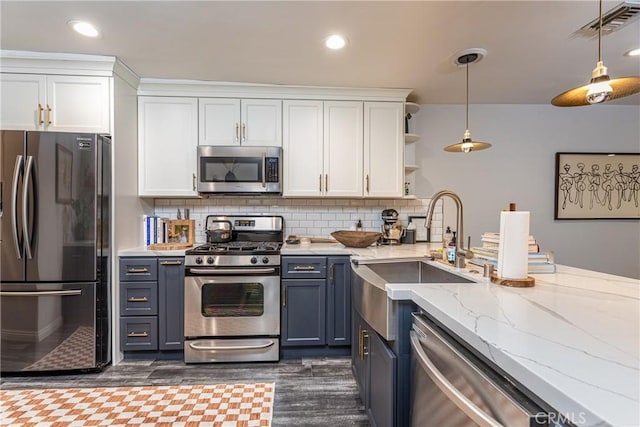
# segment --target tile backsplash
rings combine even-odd
[[[382,209],[392,208],[398,211],[401,223],[406,226],[409,216],[425,216],[430,199],[400,199],[394,200],[382,199],[288,199],[278,197],[225,196],[216,198],[198,199],[155,199],[155,215],[162,217],[175,219],[179,208],[184,214],[184,209],[190,209],[190,219],[196,220],[196,243],[206,242],[204,226],[207,215],[260,215],[280,215],[284,218],[285,236],[292,235],[314,237],[331,237],[330,233],[337,230],[347,230],[355,226],[358,220],[362,221],[363,229],[367,231],[380,231],[382,225],[381,214]],[[431,240],[440,242],[442,234],[442,201],[439,201],[432,221]],[[415,224],[418,228],[418,235],[427,235],[423,220]]]

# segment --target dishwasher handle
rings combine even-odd
[[[428,340],[421,340],[415,331],[411,331],[410,336],[411,346],[415,355],[417,360],[430,378],[436,385],[455,405],[475,422],[481,426],[500,427],[503,425],[489,415],[480,409],[459,390],[443,375],[429,358],[422,347],[422,341],[428,346]]]

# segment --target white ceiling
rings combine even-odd
[[[480,47],[488,51],[487,57],[470,67],[470,103],[548,104],[551,98],[564,91],[587,82],[597,60],[597,39],[578,37],[571,34],[598,15],[598,1],[329,1],[324,2],[166,1],[94,1],[42,2],[1,0],[1,49],[115,55],[142,77],[173,78],[238,82],[330,86],[413,88],[409,99],[421,103],[465,103],[465,70],[452,65],[451,56],[465,48]],[[603,38],[603,58],[612,78],[640,74],[640,59],[624,57],[623,52],[640,45],[640,20]],[[100,39],[87,39],[73,33],[65,24],[72,19],[90,20],[103,31]],[[333,31],[347,34],[349,45],[341,51],[327,51],[321,41]],[[640,105],[640,93],[614,103]],[[621,0],[604,2],[605,11],[619,4]]]

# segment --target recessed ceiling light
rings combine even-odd
[[[330,36],[325,39],[325,45],[330,49],[336,50],[341,49],[346,45],[346,38],[338,34],[335,34]]]
[[[67,23],[72,29],[78,33],[87,37],[95,38],[101,35],[98,29],[90,23],[85,21],[72,20]]]
[[[626,52],[624,55],[630,57],[636,57],[640,56],[640,48],[634,48],[636,49],[632,49]]]

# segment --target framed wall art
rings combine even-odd
[[[555,177],[555,201],[554,218],[558,220],[571,219],[640,219],[640,153],[571,153],[561,152],[556,154]]]
[[[73,154],[70,150],[57,143],[55,157],[56,155],[55,194],[56,203],[63,204],[67,204],[71,203],[72,193]]]

